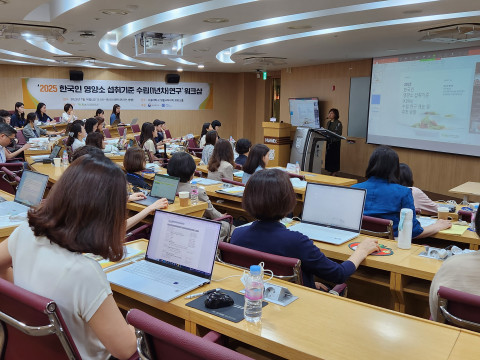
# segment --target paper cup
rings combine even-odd
[[[180,206],[184,207],[187,206],[188,206],[189,198],[189,192],[185,191],[181,192],[179,192]]]
[[[59,167],[61,166],[61,158],[55,158],[53,159],[54,165],[54,166]]]

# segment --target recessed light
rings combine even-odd
[[[177,72],[183,72],[183,68],[179,67],[178,69],[177,67]]]
[[[405,10],[407,11],[403,11],[403,14],[409,15],[421,13],[423,11],[421,10]]]
[[[201,48],[197,49],[193,49],[194,52],[206,52],[210,51],[210,48]]]
[[[69,45],[81,46],[85,45],[85,43],[76,41],[71,41],[66,44]]]
[[[229,19],[225,18],[208,18],[204,20],[203,21],[203,22],[210,23],[224,23],[229,22]]]
[[[129,11],[120,9],[105,9],[101,10],[101,12],[106,15],[125,15],[129,14]]]
[[[204,69],[205,66],[203,64],[199,64],[198,67],[200,69]]]
[[[227,39],[223,41],[227,42],[235,42],[238,40],[232,39]]]
[[[294,26],[289,26],[288,29],[297,30],[301,30],[310,29],[313,27],[310,25],[292,25]]]

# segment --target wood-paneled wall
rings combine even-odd
[[[341,120],[343,124],[344,136],[347,136],[350,83],[350,77],[371,76],[371,60],[358,61],[285,69],[281,72],[281,102],[280,107],[281,119],[285,122],[289,122],[289,111],[288,98],[318,97],[320,101],[320,118],[325,119],[328,109],[335,107],[339,109]],[[400,161],[408,164],[412,169],[416,186],[424,190],[442,194],[447,198],[451,195],[448,190],[467,181],[480,181],[480,159],[474,157],[417,150],[395,148],[399,155]],[[342,143],[341,152],[341,172],[364,176],[368,160],[375,146],[367,144],[365,139],[353,138],[355,144]]]
[[[231,135],[237,138],[241,136],[249,136],[254,139],[256,124],[264,120],[264,108],[263,103],[258,104],[261,107],[257,109],[257,90],[261,92],[264,89],[257,89],[256,80],[255,74],[238,73],[182,72],[181,77],[181,82],[206,82],[213,83],[214,105],[212,110],[179,111],[169,110],[143,110],[135,111],[121,110],[121,119],[126,122],[137,116],[140,123],[157,119],[165,120],[173,136],[180,136],[189,133],[199,134],[203,123],[212,121],[216,119],[222,121],[222,126],[219,131],[221,137],[227,138]],[[25,77],[69,79],[69,67],[49,67],[2,65],[0,69],[0,108],[13,111],[15,102],[22,100],[21,78]],[[102,69],[83,68],[84,79],[146,81],[153,81],[164,82],[166,71],[157,71]],[[61,116],[64,104],[60,98],[58,104],[47,104],[47,113],[52,117]],[[94,110],[74,110],[77,117],[82,118],[90,117],[96,114]],[[111,108],[103,109],[107,119],[111,113]],[[26,109],[27,113],[35,109]]]

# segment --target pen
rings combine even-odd
[[[213,289],[200,293],[192,294],[185,297],[185,299],[190,299],[196,297],[203,296],[201,295],[206,295],[212,293],[216,291],[220,291],[222,289],[218,288],[217,289]]]

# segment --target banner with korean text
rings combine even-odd
[[[22,78],[23,101],[26,109],[35,109],[39,102],[45,103],[48,109],[63,109],[64,104],[68,103],[72,104],[75,110],[94,110],[100,108],[107,112],[112,108],[114,104],[119,104],[123,110],[188,110],[213,109],[213,84],[205,83],[190,83],[168,84],[163,82],[95,80],[73,81],[66,79]]]

